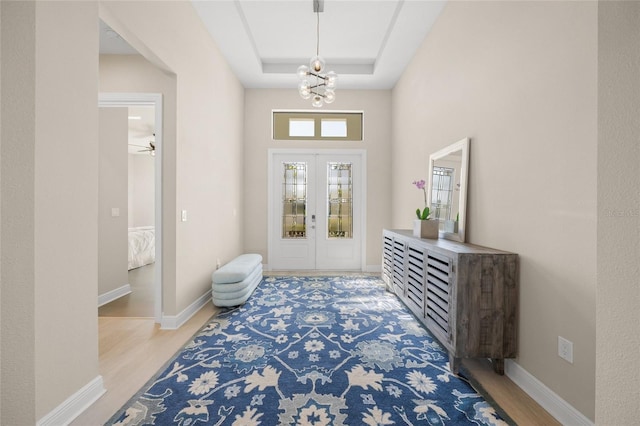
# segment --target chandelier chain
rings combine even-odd
[[[300,96],[304,99],[312,98],[312,105],[315,107],[320,107],[325,103],[329,104],[335,101],[335,88],[338,75],[334,71],[324,72],[325,66],[324,60],[320,56],[319,50],[320,44],[320,16],[322,0],[313,0],[313,8],[316,15],[316,55],[312,58],[308,66],[302,65],[298,68],[297,73],[299,80],[298,89]]]

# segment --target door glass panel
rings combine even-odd
[[[432,207],[435,218],[441,219],[441,224],[444,224],[444,220],[452,220],[451,215],[453,184],[453,175],[455,170],[453,168],[439,167],[434,167],[433,172]]]
[[[352,169],[352,163],[334,162],[329,162],[327,165],[327,219],[328,222],[327,233],[327,238],[338,238],[349,239],[353,238],[353,225],[352,220],[353,216]]]
[[[305,221],[307,204],[307,164],[304,162],[283,162],[283,194],[282,238],[286,239],[297,238],[307,238]]]

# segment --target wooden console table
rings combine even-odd
[[[504,375],[504,358],[515,358],[517,351],[518,286],[519,277],[518,254],[442,239],[433,240],[414,237],[411,230],[383,230],[382,276],[389,290],[395,293],[448,351],[451,371],[457,375],[461,358],[483,357],[492,359],[494,371]]]

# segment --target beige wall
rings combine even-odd
[[[467,242],[517,252],[520,256],[520,300],[518,364],[587,417],[594,420],[595,380],[596,175],[597,143],[597,2],[449,2],[432,30],[393,91],[392,217],[394,227],[408,228],[422,195],[410,184],[414,179],[426,178],[428,154],[465,137],[471,137]],[[574,363],[570,364],[557,356],[558,335],[573,341]]]
[[[2,73],[3,83],[2,112],[4,120],[2,130],[2,205],[12,205],[11,210],[3,210],[2,221],[2,356],[2,424],[32,424],[98,376],[97,314],[97,190],[98,124],[96,83],[97,79],[97,3],[2,2]]]
[[[606,2],[599,4],[599,53],[598,170],[598,279],[597,283],[596,424],[628,425],[637,424],[640,417],[640,359],[638,355],[640,351],[640,232],[640,176],[638,172],[640,161],[640,149],[638,141],[640,120],[640,2]]]
[[[2,168],[2,133],[0,130],[0,283],[2,282],[2,263],[1,259],[2,247],[2,182],[1,174]],[[2,305],[2,285],[0,284],[0,381],[2,377],[2,325],[2,317],[1,313]],[[0,7],[0,64],[2,63],[2,47],[1,43],[2,39],[2,7]],[[2,387],[0,384],[0,422],[2,418]],[[0,99],[2,99],[2,66],[0,65]],[[0,129],[2,129],[2,105],[0,102]]]
[[[129,180],[131,184],[130,209],[132,213],[129,227],[154,226],[155,186],[155,180],[154,175],[155,171],[154,162],[155,158],[146,153],[144,154],[129,154]]]
[[[128,108],[103,107],[99,109],[98,208],[98,294],[101,295],[124,286],[128,283],[127,266],[128,262],[127,221],[128,223],[127,174],[128,162],[127,158]],[[119,217],[112,216],[112,208],[119,208]]]
[[[97,134],[98,120],[96,91],[98,66],[96,23],[97,8],[95,3],[55,3],[38,2],[36,17],[36,104],[35,191],[36,267],[35,271],[36,357],[36,418],[41,417],[98,375],[98,362],[96,301],[97,297],[97,226]]]
[[[127,223],[129,228],[133,226],[133,210],[131,207],[133,204],[133,190],[134,186],[133,183],[133,179],[128,178],[127,185],[127,203],[129,207],[127,213]],[[129,153],[127,164],[127,171],[128,177],[133,176],[133,155]]]
[[[164,219],[175,226],[175,254],[163,260],[175,263],[175,289],[168,288],[164,282],[165,295],[163,300],[165,315],[176,315],[209,289],[216,258],[230,259],[242,251],[242,229],[240,216],[232,213],[242,211],[242,134],[244,90],[215,46],[189,2],[106,2],[101,4],[101,17],[155,65],[163,67],[176,75],[176,136],[174,148],[169,147],[168,158],[175,158],[175,183],[167,180],[166,163],[163,163],[165,194],[169,191],[175,193],[175,205],[163,207]],[[183,209],[188,211],[188,222],[179,222],[180,213]],[[170,243],[165,241],[165,250]]]
[[[34,284],[35,276],[34,176],[35,124],[34,116],[36,107],[35,88],[36,75],[35,66],[35,4],[1,2],[1,77],[2,93],[1,104],[2,126],[0,130],[2,144],[0,157],[2,222],[1,263],[1,341],[2,361],[0,373],[1,403],[2,410],[0,424],[9,424],[24,421],[34,424],[36,419],[35,406],[35,374],[33,369],[36,354],[34,338],[35,322]],[[22,364],[29,367],[25,370],[21,369]],[[13,209],[5,209],[10,204]]]
[[[387,196],[390,190],[391,175],[390,162],[391,146],[390,105],[391,95],[390,91],[372,91],[338,90],[337,100],[329,106],[322,107],[322,111],[334,111],[355,110],[364,112],[364,140],[360,142],[296,141],[274,141],[271,137],[271,114],[273,109],[292,110],[309,110],[313,108],[308,100],[301,99],[296,90],[286,90],[248,89],[245,96],[244,181],[244,247],[246,252],[260,253],[264,257],[264,262],[268,264],[267,213],[267,187],[268,149],[273,148],[365,149],[367,157],[367,193],[366,266],[379,267],[381,260],[381,239],[382,229],[390,224],[390,208]]]
[[[240,209],[241,184],[243,90],[202,27],[189,2],[36,2],[1,2],[2,11],[2,205],[12,204],[11,212],[2,211],[2,381],[2,424],[33,424],[98,376],[97,314],[98,240],[98,107],[98,17],[106,14],[143,45],[157,61],[160,56],[177,76],[176,133],[174,146],[165,169],[172,176],[165,199],[172,208],[164,212],[170,227],[177,228],[178,205],[191,210],[190,222],[180,223],[181,229],[168,234],[168,247],[175,252],[170,262],[174,268],[172,300],[165,304],[165,315],[174,315],[207,291],[215,257],[241,252],[240,220],[226,211],[218,212],[216,200],[225,199]]]

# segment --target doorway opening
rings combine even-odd
[[[162,128],[162,95],[155,93],[100,93],[99,98],[99,108],[127,108],[127,140],[118,142],[127,144],[126,159],[128,180],[127,185],[127,276],[130,293],[118,295],[99,309],[99,316],[120,316],[153,317],[156,323],[160,323],[162,314]]]

